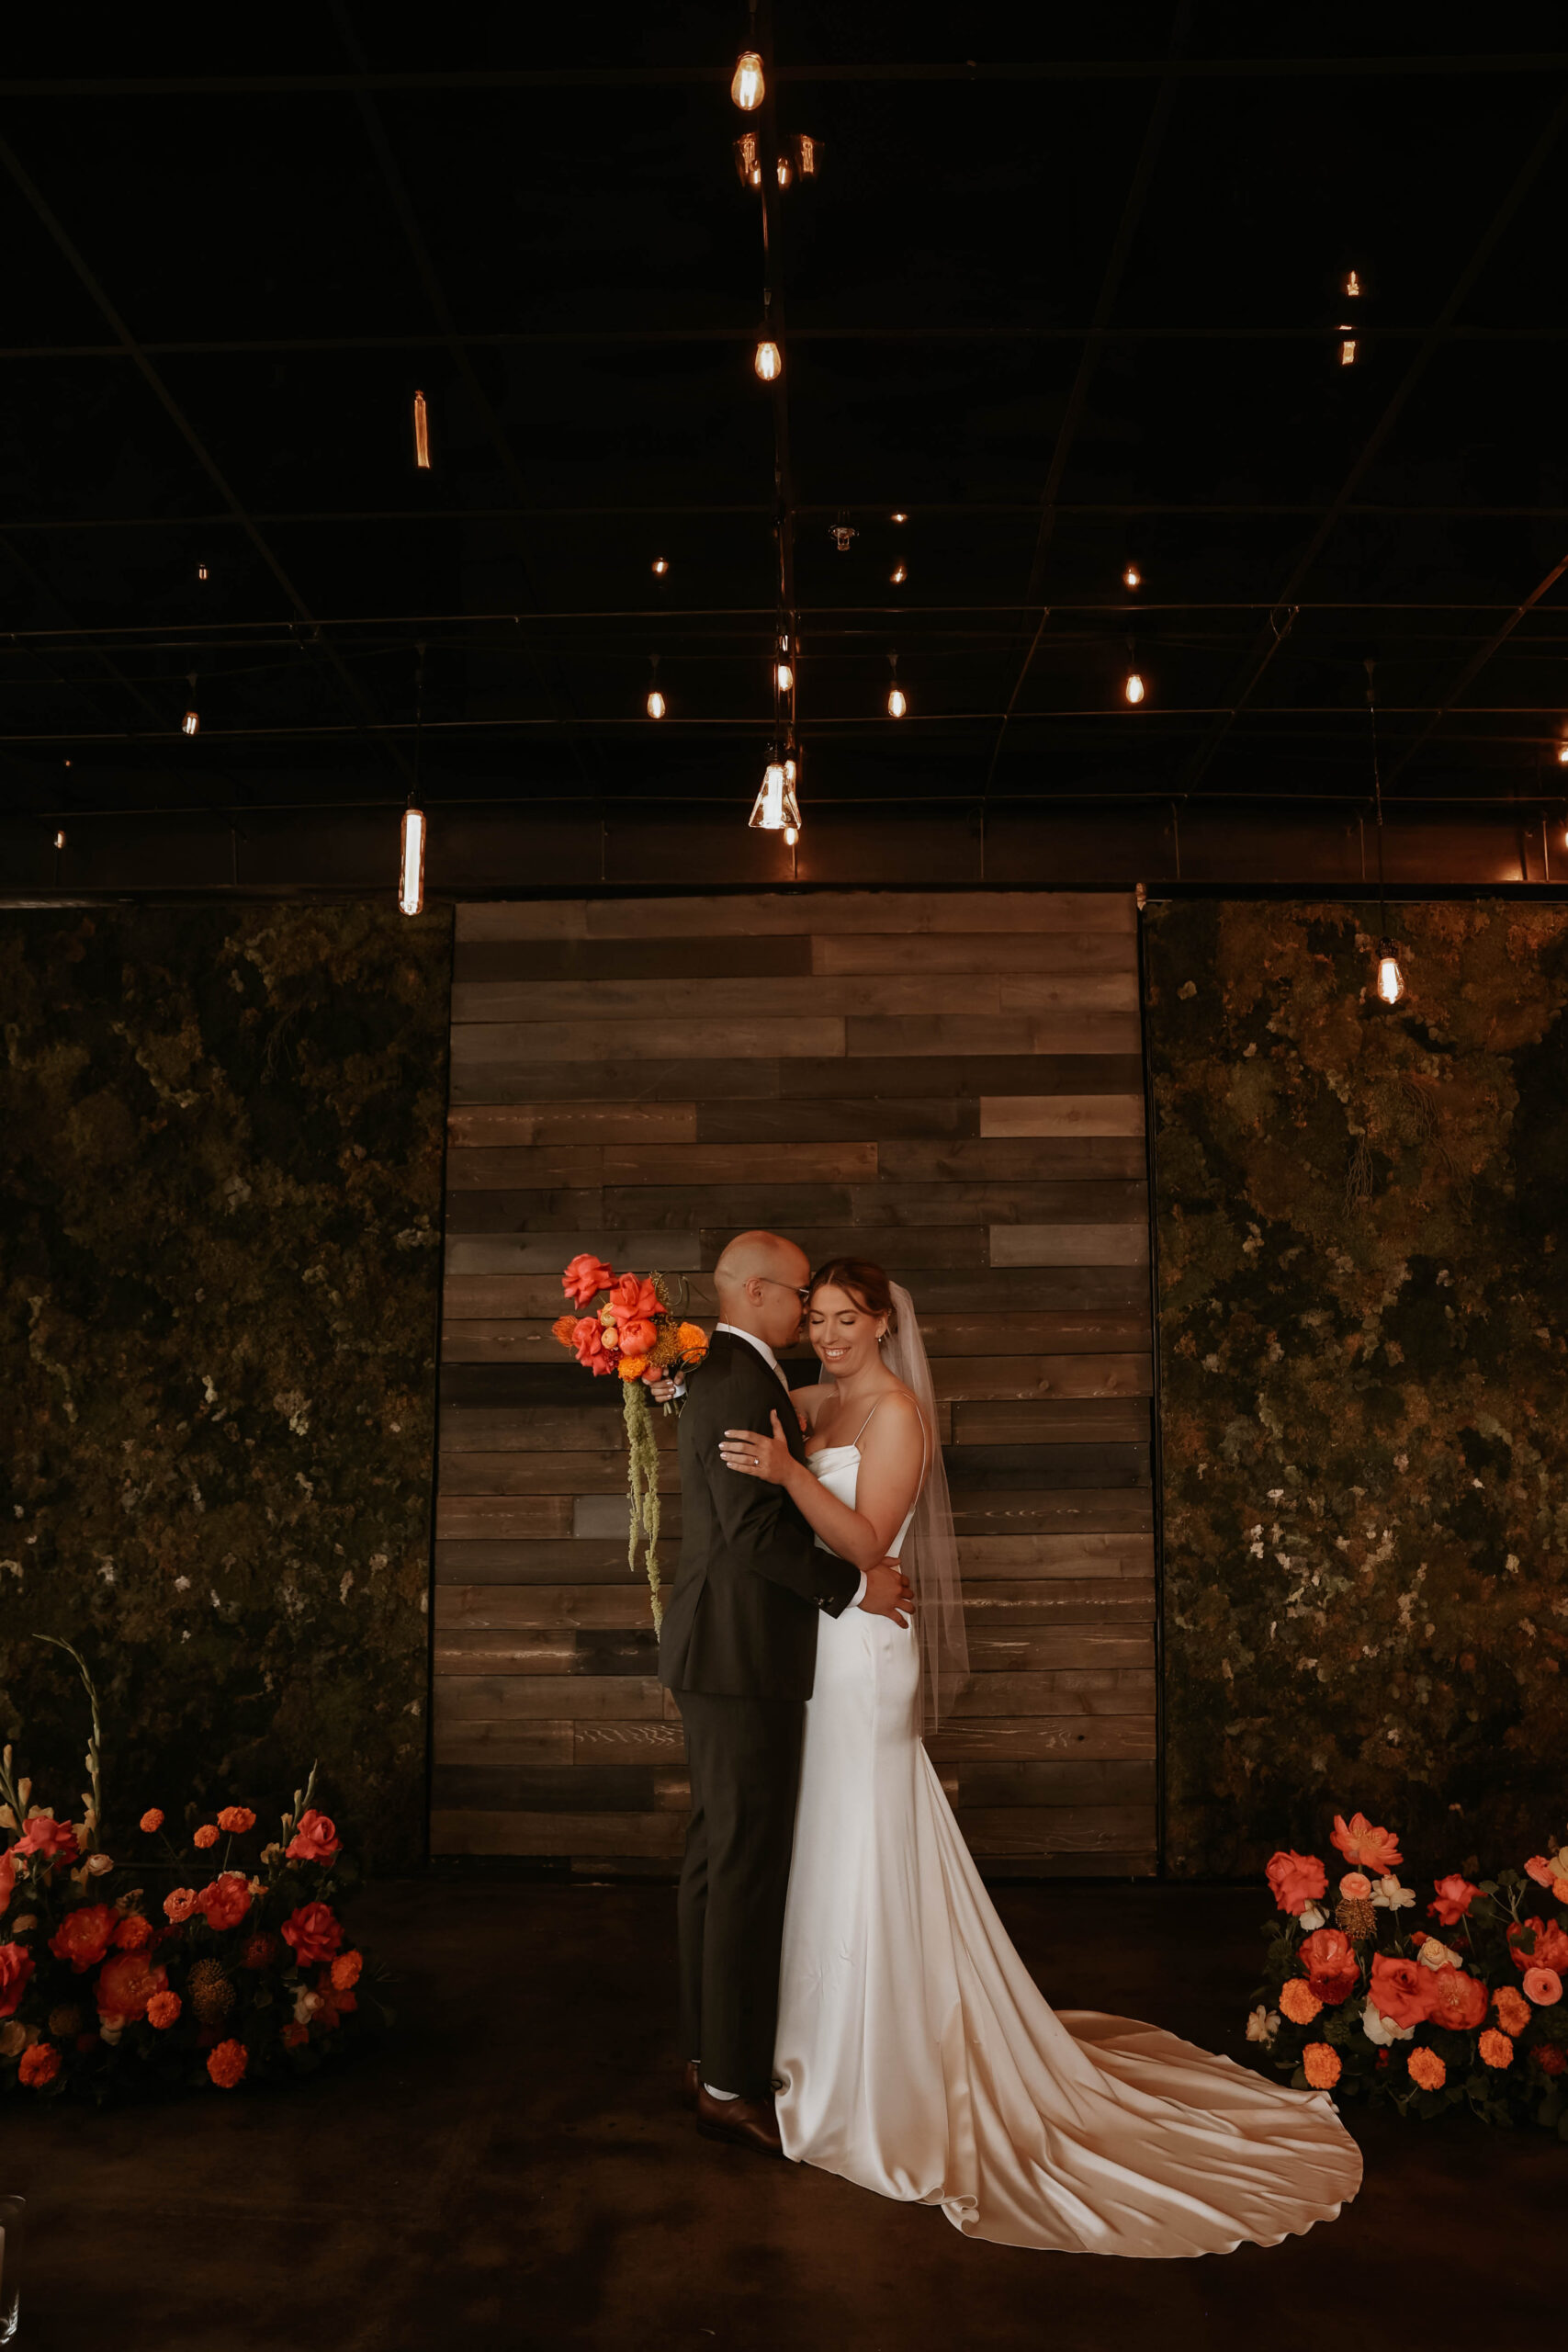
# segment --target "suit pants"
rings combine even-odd
[[[806,1702],[680,1691],[674,1693],[682,1718],[691,1782],[691,1814],[678,1899],[682,2048],[686,2057],[701,2057],[704,2080],[712,2086],[752,2098],[771,2100],[783,1927],[790,1869]]]

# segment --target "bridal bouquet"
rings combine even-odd
[[[680,1319],[662,1274],[617,1273],[592,1253],[579,1253],[562,1272],[562,1289],[579,1311],[560,1317],[552,1327],[554,1337],[596,1376],[619,1375],[627,1447],[629,1523],[628,1561],[635,1572],[641,1546],[656,1629],[662,1616],[657,1551],[660,1527],[657,1449],[645,1380],[701,1361],[708,1344],[699,1327]]]
[[[250,2080],[310,2074],[390,2015],[370,1991],[363,1955],[347,1942],[338,1907],[357,1879],[331,1817],[310,1805],[314,1770],[270,1842],[251,1852],[257,1817],[247,1805],[228,1805],[194,1827],[187,1849],[167,1835],[164,1812],[153,1806],[117,1846],[128,1860],[104,1847],[97,1693],[78,1653],[61,1643],[77,1664],[93,1709],[82,1817],[73,1823],[30,1803],[31,1781],[14,1778],[14,1748],[0,1750],[0,1828],[11,1840],[0,1851],[0,2095],[95,2099],[195,2087],[231,2090]]]
[[[1562,1998],[1568,1972],[1568,1843],[1475,1883],[1457,1871],[1433,1881],[1434,1898],[1423,1906],[1430,1927],[1416,1927],[1417,1894],[1398,1879],[1403,1860],[1396,1834],[1357,1815],[1335,1817],[1330,1841],[1346,1865],[1332,1898],[1322,1860],[1288,1850],[1274,1854],[1265,1871],[1281,1918],[1268,1925],[1265,1977],[1246,2028],[1248,2041],[1265,2045],[1293,2086],[1386,2098],[1402,2113],[1428,2118],[1463,2102],[1490,2123],[1532,2120],[1568,2140],[1568,2007]]]

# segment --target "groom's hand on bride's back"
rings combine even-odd
[[[866,1570],[866,1589],[858,1605],[863,1612],[889,1617],[901,1626],[907,1626],[909,1619],[901,1611],[912,1609],[914,1600],[913,1589],[895,1559],[887,1558]]]

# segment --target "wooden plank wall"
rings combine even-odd
[[[675,1860],[687,1798],[679,1715],[659,1684],[646,1589],[627,1573],[618,1384],[585,1374],[550,1340],[561,1264],[579,1250],[690,1279],[694,1312],[712,1318],[711,1267],[734,1230],[764,1224],[798,1238],[815,1262],[841,1249],[880,1259],[915,1295],[935,1371],[965,1581],[974,1680],[932,1747],[976,1854],[997,1871],[1142,1873],[1154,1869],[1156,1736],[1147,1216],[1134,910],[1128,895],[820,893],[703,899],[618,899],[461,906],[457,914],[438,1512],[433,1845],[436,1852],[568,1856],[584,1867]],[[671,1423],[663,1426],[669,1571],[680,1520]]]

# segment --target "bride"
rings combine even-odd
[[[784,1487],[824,1546],[860,1568],[896,1554],[917,1592],[915,1616],[819,1615],[784,1938],[775,2069],[784,2153],[895,2199],[937,2205],[964,2234],[1014,2245],[1147,2257],[1190,2256],[1275,2242],[1335,2215],[1360,2185],[1360,2157],[1325,2094],[1295,2093],[1153,2027],[1089,2011],[1053,2012],[1011,1946],[972,1860],[919,1736],[951,1703],[967,1668],[956,1554],[931,1379],[908,1294],[868,1261],[838,1258],[812,1277],[807,1329],[824,1376],[792,1397],[806,1429],[807,1464],[795,1462],[779,1432],[727,1431],[721,1451],[735,1471]]]

